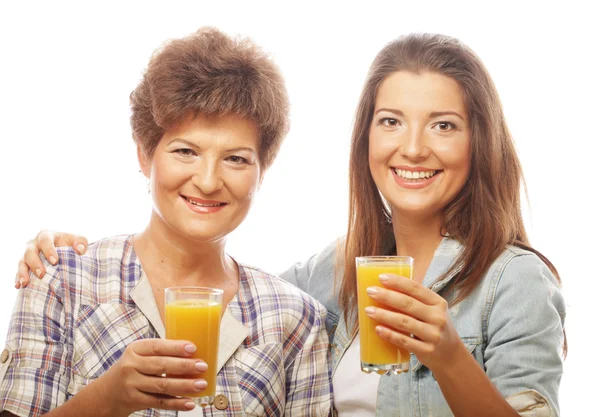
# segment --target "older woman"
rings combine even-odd
[[[331,409],[331,392],[327,361],[328,342],[325,330],[325,310],[318,302],[288,283],[251,266],[240,264],[224,252],[225,237],[245,219],[266,169],[271,165],[287,130],[288,102],[282,76],[267,56],[248,40],[235,41],[214,29],[204,29],[185,38],[172,41],[154,54],[141,82],[131,94],[131,123],[141,170],[148,179],[154,205],[147,228],[138,234],[105,238],[91,245],[86,256],[80,258],[72,250],[60,249],[57,262],[45,264],[46,276],[19,293],[11,323],[0,376],[0,409],[3,415],[34,416],[173,416],[196,405],[187,397],[206,388],[206,381],[197,376],[207,369],[206,363],[191,358],[196,346],[186,341],[164,340],[164,288],[174,286],[218,287],[225,292],[217,381],[218,404],[204,409],[205,416],[267,415],[326,416]]]

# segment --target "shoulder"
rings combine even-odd
[[[294,285],[279,277],[268,273],[256,267],[243,264],[238,265],[245,276],[246,280],[252,291],[257,297],[260,303],[264,302],[263,307],[267,306],[271,304],[279,308],[297,311],[306,311],[313,314],[320,315],[326,311],[323,305],[314,298]]]
[[[117,277],[119,281],[123,273],[131,272],[133,266],[136,262],[133,252],[132,235],[121,235],[102,239],[89,244],[87,252],[83,255],[79,255],[70,247],[57,247],[58,259],[57,265],[52,265],[41,255],[42,260],[48,272],[44,278],[49,286],[54,288],[65,287],[77,291],[83,288],[94,286],[101,282],[110,281]]]
[[[558,279],[552,272],[548,266],[538,255],[531,251],[513,246],[508,246],[495,263],[498,267],[498,271],[501,281],[514,282],[519,282],[524,285],[533,284],[559,289],[560,285]]]
[[[491,279],[491,295],[492,301],[496,301],[501,298],[511,300],[511,304],[523,303],[550,302],[564,317],[565,304],[562,296],[558,279],[542,259],[536,254],[528,250],[509,245],[498,258],[490,269]]]

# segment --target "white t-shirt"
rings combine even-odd
[[[373,417],[376,413],[376,409],[377,393],[380,377],[377,373],[372,373],[368,374],[361,371],[360,364],[360,346],[359,337],[356,336],[340,361],[333,377],[334,401],[334,405],[337,411],[339,417]]]

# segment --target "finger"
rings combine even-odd
[[[142,365],[138,368],[140,373],[147,375],[156,376],[167,375],[172,376],[197,375],[202,372],[205,372],[208,368],[207,364],[203,361],[195,359],[188,359],[165,356],[156,356],[145,358]]]
[[[46,274],[46,270],[40,258],[39,250],[34,242],[30,241],[27,245],[23,260],[26,265],[27,269],[33,271],[37,277],[41,278]]]
[[[377,335],[384,340],[389,342],[400,348],[403,348],[416,355],[427,354],[431,354],[434,349],[433,345],[422,341],[402,333],[394,331],[379,324],[376,328]]]
[[[441,331],[436,327],[415,319],[407,315],[375,307],[367,307],[366,312],[369,317],[390,329],[407,334],[408,335],[412,334],[419,339],[425,342],[429,342],[437,344],[441,338]]]
[[[16,288],[25,287],[29,284],[30,278],[30,271],[27,265],[23,259],[19,260],[17,278],[19,284],[20,285]]]
[[[83,255],[87,251],[88,243],[87,239],[80,235],[68,233],[56,233],[54,240],[55,246],[71,246],[78,254]]]
[[[432,305],[436,305],[440,303],[440,299],[446,301],[436,293],[417,282],[394,274],[381,274],[379,278],[381,283],[387,288],[395,290],[409,295],[425,304]]]
[[[140,393],[140,402],[150,408],[166,410],[187,411],[194,409],[197,405],[189,398],[175,398],[171,396],[156,394]]]
[[[14,285],[16,289],[18,289],[22,286],[21,285],[19,281],[20,277],[19,278],[19,273],[17,272],[15,276],[15,278]]]
[[[394,290],[377,287],[367,287],[367,293],[370,298],[389,307],[394,310],[404,313],[422,321],[429,322],[427,319],[432,309],[432,306],[424,304],[411,296]]]
[[[49,262],[53,265],[56,265],[58,258],[54,242],[54,232],[47,230],[42,230],[37,235],[34,243],[36,247],[38,253],[41,251]]]
[[[171,396],[187,396],[197,394],[207,387],[207,383],[204,379],[198,378],[175,378],[167,377],[154,376],[141,379],[137,386],[140,391],[145,393],[156,394]]]
[[[144,356],[161,356],[184,357],[189,357],[196,351],[196,347],[189,341],[177,340],[155,339],[144,339],[133,342],[130,347],[137,355]]]

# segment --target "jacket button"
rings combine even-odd
[[[0,356],[0,361],[3,365],[8,359],[9,355],[9,351],[6,349],[4,349]]]
[[[214,407],[219,410],[224,410],[228,408],[229,402],[226,396],[221,394],[220,394],[215,397],[214,402]]]

